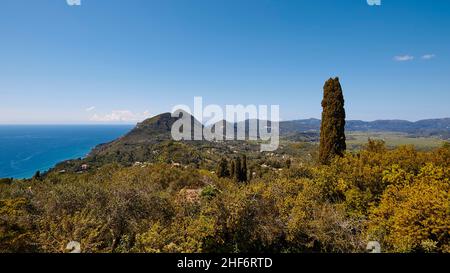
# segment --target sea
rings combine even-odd
[[[20,179],[32,177],[37,171],[45,172],[61,161],[72,159],[83,158],[96,146],[103,143],[107,143],[115,139],[124,135],[134,127],[131,125],[0,125],[0,178],[13,178]]]

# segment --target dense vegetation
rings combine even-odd
[[[0,252],[63,252],[68,242],[74,240],[81,242],[83,252],[363,252],[368,240],[378,240],[386,252],[450,252],[450,145],[429,152],[417,151],[410,145],[388,150],[381,141],[370,141],[364,149],[336,158],[327,165],[316,165],[313,158],[309,163],[296,156],[289,156],[289,163],[285,162],[282,168],[267,167],[252,171],[251,181],[239,183],[226,172],[221,179],[211,170],[179,164],[149,163],[127,167],[111,164],[79,174],[54,172],[29,180],[15,180],[5,179],[0,182]],[[220,163],[231,166],[238,157],[230,156]],[[247,163],[253,167],[258,160],[250,158]]]

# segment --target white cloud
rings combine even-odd
[[[395,55],[394,60],[400,62],[405,62],[414,60],[415,57],[410,55],[401,55],[400,56],[396,56]]]
[[[95,110],[96,107],[94,106],[92,106],[85,109],[86,112],[90,112],[94,110]]]
[[[110,113],[101,115],[102,114],[94,114],[91,118],[90,120],[96,122],[139,122],[149,117],[150,115],[149,111],[146,111],[142,113],[133,113],[132,111],[126,110],[115,110]]]
[[[422,58],[424,60],[430,60],[435,58],[437,56],[434,54],[425,54],[427,55],[423,55]]]

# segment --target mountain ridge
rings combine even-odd
[[[366,131],[410,133],[414,133],[435,134],[441,132],[450,132],[450,118],[440,118],[438,119],[428,119],[416,121],[415,122],[404,120],[399,120],[395,119],[391,120],[377,120],[373,121],[351,120],[347,120],[346,125],[346,131]],[[311,131],[320,131],[320,126],[321,120],[317,119],[306,119],[302,120],[284,121],[280,122],[280,130],[282,134],[288,131],[292,132]]]
[[[450,131],[450,117],[438,118],[424,119],[416,121],[411,121],[400,119],[379,119],[371,121],[357,120],[347,120],[346,129],[349,131],[357,131],[361,130],[366,131],[372,131],[377,130],[395,132],[403,132],[407,133],[414,132],[413,130],[423,130],[427,129],[436,130]],[[295,132],[315,130],[316,131],[320,131],[321,119],[313,118],[309,118],[307,119],[300,119],[281,121],[279,122],[281,131],[286,130],[290,130],[289,126],[295,126]],[[159,124],[160,119],[166,120],[170,120],[166,129],[170,132],[170,127],[177,118],[171,117],[171,113],[167,112],[149,118],[137,124],[135,129],[137,128],[144,127],[155,122]],[[193,116],[188,113],[182,112],[191,116],[192,120],[199,123],[199,121]],[[225,120],[218,121],[229,125],[233,123]],[[249,120],[247,120],[234,123],[234,125],[244,122],[248,124]]]
[[[83,162],[92,167],[98,167],[108,163],[118,163],[129,165],[138,162],[176,162],[185,165],[211,164],[217,160],[213,156],[235,154],[238,150],[249,151],[259,151],[259,143],[250,141],[239,141],[233,140],[224,142],[220,141],[173,141],[171,132],[172,126],[179,118],[172,117],[171,113],[164,113],[145,120],[137,124],[133,129],[123,136],[108,143],[101,144],[92,149],[86,158],[78,160],[70,160],[56,166],[56,171],[79,171]],[[347,121],[347,131],[363,132],[384,132],[405,133],[409,138],[422,137],[432,137],[437,139],[450,140],[450,118],[443,119],[431,119],[414,122],[399,120],[383,120],[368,122],[353,120]],[[288,141],[301,142],[305,145],[315,145],[319,140],[321,120],[317,119],[304,119],[306,120],[284,121],[280,122],[280,138]],[[191,126],[195,123],[201,124],[194,117],[185,112],[191,119]],[[238,123],[231,123],[227,122],[225,126],[233,126],[236,133]],[[284,147],[280,147],[280,153],[286,152]],[[246,126],[246,136],[250,135]],[[226,121],[220,121],[216,124],[224,123]],[[244,121],[248,126],[249,120]]]
[[[172,113],[163,113],[145,120],[139,123],[129,132],[125,135],[109,143],[101,144],[94,148],[90,155],[102,155],[100,154],[115,152],[119,147],[123,147],[143,149],[144,147],[153,146],[163,141],[171,141],[171,127],[180,117],[172,117]],[[404,133],[413,136],[437,137],[443,139],[450,139],[450,118],[443,118],[441,119],[431,119],[421,120],[414,122],[403,120],[378,120],[372,121],[352,120],[348,120],[346,126],[346,131],[371,132],[387,132]],[[309,141],[315,141],[320,132],[321,120],[311,118],[302,120],[282,121],[279,124],[281,137],[287,137],[293,139],[301,139]],[[226,126],[233,125],[235,133],[239,124],[245,123],[246,133],[248,137],[249,120],[233,123],[223,120],[211,126],[222,123]],[[195,117],[186,112],[181,111],[182,115],[189,115],[192,127],[196,124],[201,124]]]
[[[436,118],[434,119],[427,119],[415,121],[411,121],[398,119],[381,119],[372,121],[354,120],[347,120],[346,125],[346,131],[353,132],[390,132],[411,134],[421,136],[439,136],[444,139],[450,138],[450,118]],[[179,118],[172,117],[171,113],[163,113],[145,120],[137,124],[135,128],[128,133],[125,137],[138,136],[144,142],[149,141],[149,136],[158,137],[164,139],[168,139],[173,123]],[[302,119],[279,122],[280,132],[281,136],[303,133],[320,133],[321,119],[310,118],[308,119]],[[210,127],[222,123],[226,126],[233,125],[236,131],[238,124],[246,123],[246,133],[248,133],[248,125],[250,120],[232,123],[225,120],[220,121],[217,123],[205,127]],[[186,112],[182,111],[182,113],[190,116],[192,125],[201,123],[195,117]]]

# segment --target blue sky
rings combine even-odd
[[[331,76],[339,76],[344,90],[348,118],[368,120],[383,119],[417,119],[450,117],[450,0],[382,0],[382,6],[376,7],[367,5],[366,0],[110,0],[82,0],[82,5],[77,7],[68,6],[65,0],[1,0],[0,8],[0,124],[23,123],[100,123],[106,121],[116,122],[120,119],[130,122],[147,116],[169,111],[174,105],[183,104],[193,105],[193,96],[203,96],[205,104],[279,104],[282,120],[320,117],[323,82]]]

